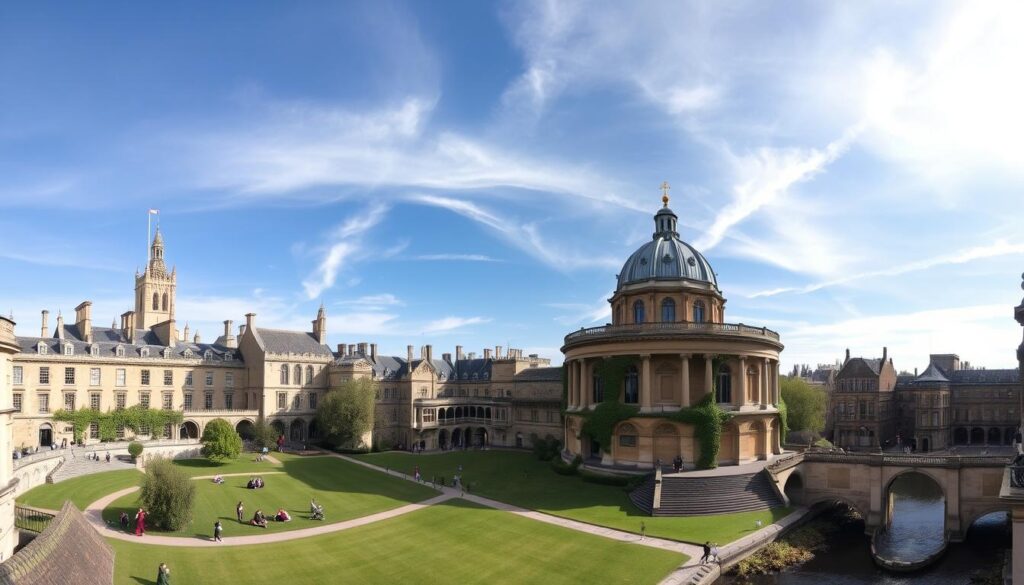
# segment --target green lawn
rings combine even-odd
[[[411,474],[417,464],[424,479],[443,476],[449,485],[460,464],[463,466],[462,479],[471,484],[471,492],[503,502],[568,518],[636,533],[644,521],[648,535],[701,544],[709,539],[724,545],[755,530],[755,521],[761,520],[766,526],[790,513],[789,508],[698,517],[649,517],[631,504],[623,488],[586,482],[577,476],[563,476],[552,471],[548,463],[539,461],[530,453],[502,451],[457,451],[449,453],[430,455],[415,455],[399,452],[376,453],[358,456],[362,460]]]
[[[89,504],[108,494],[139,484],[144,476],[136,470],[126,469],[81,476],[54,484],[45,484],[32,489],[17,498],[18,504],[58,510],[62,507],[65,500],[71,500],[75,506],[82,510]]]
[[[489,509],[479,508],[460,500],[454,500],[400,517],[328,535],[274,544],[241,547],[169,548],[108,539],[116,554],[115,582],[119,584],[154,584],[158,564],[165,561],[171,569],[171,583],[203,584],[244,583],[411,583],[423,584],[534,583],[549,585],[589,583],[654,584],[687,559],[682,555],[581,533]]]
[[[336,522],[364,516],[435,496],[438,492],[423,486],[383,474],[334,457],[287,457],[282,457],[283,466],[277,467],[263,467],[262,471],[281,471],[286,473],[262,475],[267,487],[255,490],[245,489],[249,475],[226,477],[220,486],[207,479],[194,480],[197,486],[192,525],[171,535],[211,537],[214,521],[221,520],[225,537],[295,530],[324,524],[307,518],[311,496],[324,506],[328,522]],[[246,523],[259,508],[270,518],[280,508],[287,509],[293,520],[285,523],[271,521],[266,529],[237,523],[235,509],[239,500],[244,503]],[[119,498],[103,511],[103,516],[108,522],[116,523],[121,512],[125,510],[133,519],[138,506],[137,501],[138,493]],[[211,475],[205,471],[193,475]]]

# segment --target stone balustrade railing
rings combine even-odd
[[[568,334],[565,338],[565,345],[584,340],[607,337],[679,334],[721,334],[745,336],[759,338],[765,338],[775,341],[779,340],[779,333],[764,327],[754,327],[743,324],[715,323],[646,323],[642,324],[608,325],[583,329]]]

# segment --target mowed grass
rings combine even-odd
[[[225,477],[223,484],[215,484],[209,479],[196,479],[197,489],[191,526],[163,535],[212,537],[214,522],[220,520],[224,528],[223,537],[240,536],[301,529],[325,524],[308,518],[310,499],[314,498],[325,507],[327,522],[338,522],[371,514],[430,498],[439,494],[430,488],[383,474],[356,464],[332,457],[285,457],[280,467],[265,467],[253,474],[263,477],[266,487],[259,489],[246,489],[249,475]],[[138,492],[118,498],[102,512],[107,523],[117,524],[121,511],[127,512],[133,520],[138,507]],[[266,529],[247,524],[257,509],[261,509],[270,521]],[[289,522],[276,522],[271,519],[279,508],[285,508],[293,519]],[[237,522],[235,511],[238,501],[243,501],[245,525]],[[146,532],[159,533],[151,525]],[[211,475],[205,472],[192,475]]]
[[[241,583],[355,583],[480,584],[505,583],[554,585],[584,583],[619,584],[654,584],[687,559],[684,555],[590,535],[480,507],[461,500],[453,500],[402,516],[328,535],[274,544],[239,547],[162,547],[108,539],[116,554],[115,582],[119,584],[154,584],[158,564],[165,561],[171,569],[171,583],[206,584]]]
[[[451,485],[453,475],[460,474],[464,483],[469,483],[472,493],[518,506],[580,521],[639,534],[641,521],[645,524],[647,535],[694,543],[702,543],[708,540],[722,544],[728,543],[756,530],[757,520],[767,525],[787,515],[791,510],[787,508],[775,508],[770,510],[692,517],[649,517],[634,506],[623,488],[586,482],[577,476],[563,476],[551,470],[549,463],[537,460],[531,453],[503,451],[456,451],[442,454],[416,455],[400,452],[376,453],[358,456],[361,460],[410,474],[416,465],[425,479],[444,477],[447,484]]]
[[[18,504],[55,510],[59,510],[66,500],[71,500],[76,507],[81,510],[91,503],[106,495],[132,486],[139,485],[143,478],[143,474],[135,470],[128,469],[81,476],[54,484],[45,484],[32,489],[17,498]]]

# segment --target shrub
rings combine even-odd
[[[140,494],[140,504],[147,512],[151,521],[156,528],[169,531],[175,531],[184,528],[191,522],[196,489],[195,484],[182,470],[167,459],[156,457],[148,463]]]
[[[276,447],[276,442],[278,435],[277,431],[262,418],[255,423],[253,430],[253,435],[251,440],[257,449],[261,449],[265,447],[269,449]]]
[[[563,475],[574,475],[577,473],[578,469],[582,462],[582,458],[578,455],[571,461],[573,462],[566,464],[561,457],[555,457],[551,459],[551,468],[557,473]]]
[[[325,443],[332,447],[358,448],[363,446],[363,438],[372,428],[374,418],[375,398],[378,383],[367,378],[342,382],[340,386],[327,393],[317,405],[316,422]]]
[[[144,449],[144,447],[141,443],[137,442],[131,442],[128,446],[128,451],[133,460],[137,459],[140,456]]]
[[[535,456],[542,461],[548,461],[557,457],[561,449],[561,442],[555,438],[549,435],[545,438],[541,438],[535,434],[531,434],[532,445]]]
[[[233,459],[239,456],[242,446],[242,440],[231,424],[222,419],[215,419],[206,424],[201,440],[203,444],[202,451],[203,456],[213,460]]]

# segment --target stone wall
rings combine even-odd
[[[0,566],[0,585],[64,585],[68,583],[79,585],[109,585],[113,584],[114,554],[112,549],[88,522],[80,511],[69,502],[65,502],[63,508],[44,531],[23,549]]]

